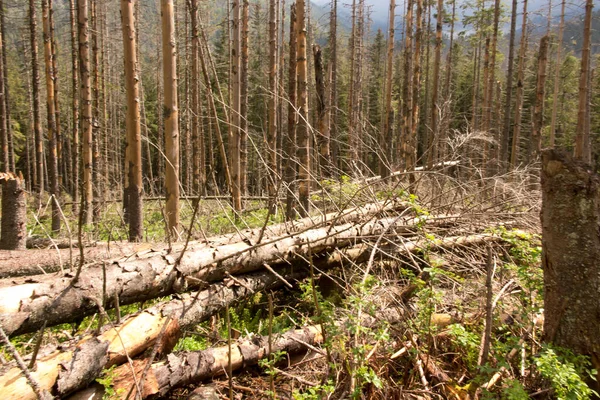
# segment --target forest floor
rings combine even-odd
[[[474,179],[466,184],[448,175],[424,175],[408,189],[402,179],[390,184],[365,185],[363,181],[330,182],[311,198],[318,208],[314,215],[392,198],[404,201],[409,206],[401,211],[388,211],[386,216],[399,218],[403,213],[425,220],[451,215],[458,219],[451,223],[418,223],[406,234],[392,230],[371,236],[351,239],[368,249],[367,257],[355,262],[348,257],[332,269],[320,268],[309,256],[310,273],[304,278],[289,278],[293,285],[258,291],[197,324],[185,328],[173,348],[174,354],[202,353],[232,346],[262,335],[270,345],[299,328],[319,331],[312,344],[296,339],[301,351],[266,351],[267,356],[227,377],[228,367],[213,373],[214,378],[180,384],[162,395],[169,398],[251,398],[330,399],[363,398],[373,399],[470,398],[561,398],[561,394],[581,394],[571,398],[585,398],[590,392],[584,381],[591,373],[587,361],[541,343],[543,319],[543,276],[540,266],[541,246],[539,222],[540,194],[526,172],[502,178]],[[166,238],[161,202],[145,202],[145,238],[155,249],[190,237],[200,242],[208,237],[284,222],[282,211],[269,216],[263,201],[246,202],[246,211],[236,219],[225,201],[202,201],[193,228],[183,230],[180,238]],[[97,246],[123,241],[127,234],[118,203],[108,203],[99,208],[98,221],[86,229],[84,243]],[[60,348],[100,330],[106,319],[97,314],[44,330],[42,347]],[[122,369],[106,368],[91,389],[105,398],[125,398],[118,382]],[[176,294],[106,310],[108,319],[126,318],[177,298]],[[32,236],[48,239],[49,210],[39,209],[29,229]],[[23,356],[30,354],[38,341],[35,332],[13,337],[11,341]],[[182,202],[182,226],[190,227],[193,205],[190,200]],[[3,362],[9,362],[13,356],[4,348],[0,351]],[[161,364],[162,356],[154,354],[147,363]],[[75,226],[70,226],[71,240],[75,241]],[[52,239],[63,243],[69,234]],[[447,242],[448,238],[463,238],[461,242]],[[68,210],[65,220],[75,220]],[[56,252],[51,243],[46,252]]]

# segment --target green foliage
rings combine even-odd
[[[328,379],[327,383],[308,388],[303,394],[298,390],[294,390],[292,394],[294,400],[320,400],[327,397],[334,392],[335,388],[334,382]]]
[[[535,360],[537,369],[543,377],[550,381],[555,392],[555,395],[558,400],[572,400],[589,398],[597,393],[588,387],[582,377],[586,376],[593,379],[597,372],[591,370],[591,363],[587,357],[579,356],[575,356],[571,353],[563,349],[554,349],[548,346],[544,348]],[[558,354],[562,352],[562,356]]]
[[[339,180],[328,179],[321,181],[322,191],[318,194],[313,194],[310,199],[315,202],[332,202],[338,207],[346,208],[347,207],[351,199],[355,198],[361,189],[362,185],[358,182],[353,182],[349,176],[345,175],[341,175]]]
[[[523,386],[518,380],[514,379],[508,379],[505,383],[505,385],[501,394],[501,398],[507,400],[525,400],[530,398],[529,394],[528,394]]]
[[[474,371],[477,364],[480,344],[480,337],[476,334],[467,330],[462,324],[453,324],[449,326],[449,332],[459,346],[460,349],[464,352],[463,356],[466,363],[470,370]]]
[[[113,386],[113,382],[116,377],[116,372],[115,370],[116,364],[111,367],[102,371],[101,377],[97,378],[96,381],[97,382],[104,387],[103,400],[108,400],[119,399],[123,393],[125,389],[114,390]]]
[[[198,335],[190,335],[186,336],[179,340],[174,350],[177,351],[198,351],[207,349],[210,346],[206,338],[206,337]]]

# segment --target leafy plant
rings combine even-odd
[[[593,395],[599,395],[594,391],[584,382],[582,375],[588,377],[594,379],[596,371],[592,370],[590,362],[587,357],[579,356],[575,356],[570,352],[563,349],[559,351],[565,355],[561,356],[555,350],[547,345],[535,360],[538,372],[546,379],[551,382],[553,389],[558,400],[570,400],[590,398]]]

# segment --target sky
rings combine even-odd
[[[375,25],[382,26],[387,26],[389,5],[389,0],[365,0],[367,6],[371,6],[372,13],[371,17]],[[528,0],[528,9],[532,18],[535,13],[542,18],[546,18],[548,10],[548,0]],[[569,0],[566,5],[567,9],[567,14],[571,14],[575,15],[584,12],[585,0]],[[560,10],[561,0],[552,0],[552,11],[554,15],[560,15]],[[405,0],[396,0],[396,19],[403,14],[402,10]],[[475,3],[472,1],[458,0],[457,13],[459,13],[460,5],[466,5]],[[312,0],[313,3],[320,5],[326,5],[330,3],[330,0]],[[352,0],[341,0],[339,4],[347,9]],[[512,3],[507,0],[501,0],[507,10],[509,10]],[[594,0],[596,10],[600,4],[600,0]],[[519,5],[522,9],[522,0],[519,0]],[[458,20],[462,19],[459,15]]]

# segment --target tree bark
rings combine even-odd
[[[323,60],[321,48],[316,43],[313,47],[313,54],[315,71],[316,93],[317,134],[317,142],[319,157],[319,164],[322,177],[326,178],[330,176],[330,168],[329,125],[327,119],[327,103],[324,72]]]
[[[79,185],[80,181],[79,172],[80,161],[79,130],[80,126],[79,117],[79,97],[78,93],[79,87],[79,63],[77,47],[78,46],[77,31],[77,21],[75,0],[70,0],[70,23],[71,45],[72,69],[72,150],[72,174],[71,178],[72,194],[74,200],[72,208],[73,213],[77,213],[77,209],[79,194]]]
[[[565,23],[565,14],[566,0],[561,0],[561,9],[559,31],[557,45],[556,62],[555,66],[552,113],[550,131],[550,147],[554,147],[556,135],[556,125],[558,105],[558,99],[561,65],[562,61],[561,57]]]
[[[353,223],[313,229],[299,233],[276,237],[258,245],[241,242],[210,248],[202,245],[189,247],[183,254],[175,252],[170,255],[165,251],[135,260],[104,265],[89,266],[79,279],[76,286],[71,284],[71,277],[43,277],[31,283],[0,289],[0,322],[10,336],[37,330],[44,321],[50,326],[69,321],[96,311],[96,304],[89,299],[101,296],[104,285],[108,299],[118,295],[123,305],[173,293],[183,288],[186,276],[193,276],[199,279],[212,281],[222,279],[226,272],[232,274],[243,273],[262,268],[264,264],[283,262],[307,255],[310,250],[314,254],[330,249],[346,247],[362,236],[376,235],[395,226],[398,233],[404,231],[403,224],[413,225],[416,221],[387,218],[358,225]]]
[[[39,67],[38,63],[37,30],[37,22],[35,0],[29,0],[30,43],[32,78],[33,110],[33,124],[35,140],[35,144],[37,177],[36,192],[41,195],[45,188],[44,184],[43,149],[43,137],[41,125],[39,98]]]
[[[165,210],[167,219],[167,227],[170,235],[178,236],[177,232],[179,228],[179,118],[177,81],[177,53],[174,16],[174,5],[173,0],[161,0],[162,39],[164,93],[164,108],[165,134],[166,172],[165,176],[166,204]]]
[[[598,224],[600,220],[600,178],[590,171],[592,167],[556,150],[550,149],[542,152],[542,209],[541,213],[542,231],[542,265],[544,272],[544,337],[546,341],[584,355],[591,355],[596,361],[600,353],[600,341],[597,333],[600,329],[600,305],[597,294],[600,289],[600,277],[598,262],[600,255],[600,238],[598,234]]]
[[[296,7],[297,66],[297,107],[299,111],[297,123],[297,146],[298,170],[299,214],[304,217],[308,215],[310,211],[310,201],[309,197],[311,182],[311,161],[310,156],[311,150],[309,130],[307,64],[307,48],[306,27],[305,0],[296,0]]]
[[[523,5],[523,20],[521,28],[522,30],[520,42],[519,59],[517,85],[515,105],[515,113],[514,128],[512,142],[512,147],[510,161],[510,165],[511,169],[517,165],[519,152],[522,110],[524,91],[524,77],[525,61],[527,49],[527,20],[528,16],[527,11],[527,0],[524,0]]]
[[[296,17],[296,6],[292,3],[290,11],[289,57],[288,84],[288,107],[287,124],[288,126],[284,149],[286,158],[284,179],[285,179],[287,189],[286,196],[286,220],[290,221],[295,218],[296,210],[296,181],[297,167],[296,134],[297,116],[296,105],[297,93],[296,76],[297,60],[296,56],[297,48],[296,26],[297,22]]]
[[[93,164],[92,149],[92,99],[90,69],[89,31],[88,26],[88,4],[87,0],[77,0],[78,4],[79,49],[80,94],[80,124],[82,148],[83,179],[82,190],[83,224],[90,224],[92,221],[92,206],[93,202],[92,177],[92,168]]]
[[[142,177],[141,134],[141,129],[139,95],[139,79],[137,75],[137,55],[136,50],[137,46],[135,30],[136,26],[134,11],[135,0],[121,0],[122,33],[123,37],[127,110],[126,125],[127,129],[126,140],[127,145],[126,152],[126,167],[127,175],[125,192],[127,201],[127,209],[129,228],[129,240],[133,242],[141,241],[143,232],[142,193],[143,188]]]
[[[514,58],[515,37],[518,2],[518,0],[512,0],[512,6],[509,39],[509,44],[508,63],[506,79],[506,94],[504,111],[503,130],[500,155],[500,162],[504,163],[508,161],[509,155],[511,124],[511,113],[512,105]]]
[[[383,125],[380,140],[381,148],[384,150],[379,159],[379,174],[385,178],[391,173],[391,166],[393,142],[392,129],[393,113],[391,101],[392,97],[393,60],[395,41],[394,43],[395,23],[395,9],[396,7],[395,0],[390,0],[387,45],[386,71],[384,96],[384,108]]]
[[[533,128],[532,133],[532,140],[530,146],[530,161],[534,161],[540,154],[542,146],[542,136],[543,118],[545,95],[546,76],[547,76],[546,70],[548,58],[549,37],[547,35],[541,38],[538,56],[537,82],[536,85],[536,95],[534,107],[532,124]]]
[[[432,100],[431,115],[431,132],[429,136],[429,142],[427,147],[428,153],[428,160],[427,165],[430,170],[433,166],[433,162],[437,160],[439,132],[438,133],[439,118],[442,107],[439,103],[439,87],[441,63],[442,32],[444,11],[443,4],[443,0],[438,0],[437,5],[436,30],[435,51],[433,78]]]
[[[240,0],[233,0],[232,7],[232,21],[233,19],[232,30],[231,65],[231,96],[232,102],[231,121],[229,133],[229,153],[230,161],[232,206],[234,211],[238,213],[242,210],[241,191],[240,134],[240,128],[241,82],[240,78],[241,60],[241,34],[240,15],[241,13]]]
[[[58,181],[57,138],[57,130],[55,110],[55,99],[53,61],[52,43],[50,33],[49,0],[42,0],[42,10],[43,32],[45,63],[46,85],[47,115],[49,152],[48,157],[49,194],[54,197],[52,204],[52,232],[59,232],[61,224],[58,201],[58,190],[59,186]]]
[[[10,173],[0,173],[0,183],[2,183],[2,196],[1,205],[2,215],[0,231],[1,235],[0,240],[0,249],[5,250],[24,250],[26,246],[27,231],[26,226],[27,218],[26,191],[23,179]]]
[[[586,10],[584,24],[583,41],[579,87],[578,112],[575,146],[574,152],[575,158],[579,159],[587,163],[591,162],[590,134],[588,120],[591,116],[587,113],[588,93],[589,88],[588,85],[590,70],[591,29],[592,19],[593,0],[586,0]]]

